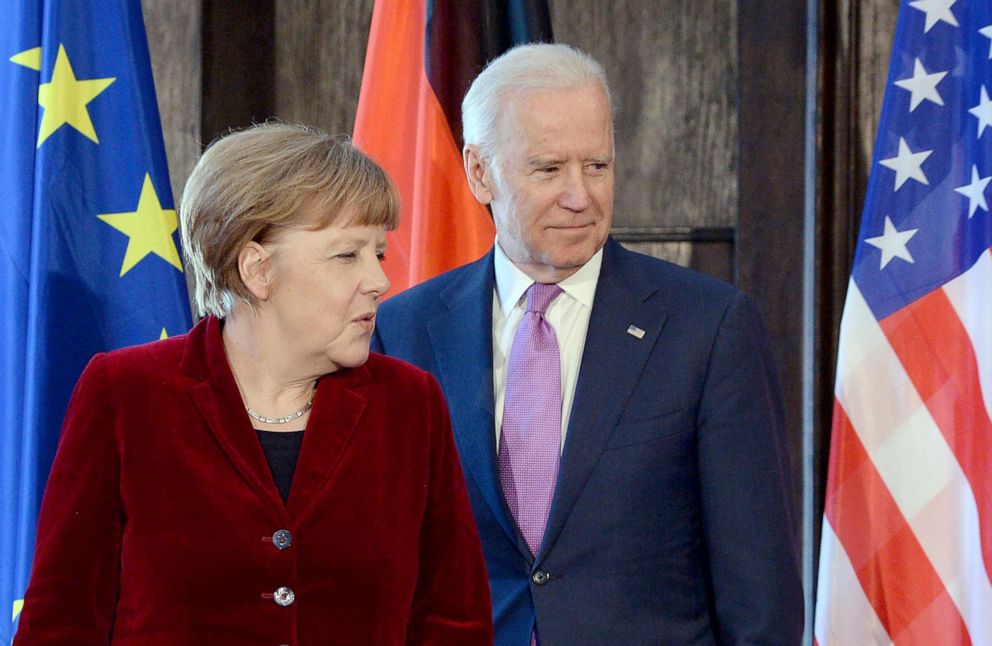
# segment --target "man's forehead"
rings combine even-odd
[[[606,90],[601,83],[594,81],[585,83],[558,87],[538,88],[523,88],[512,91],[504,95],[502,102],[503,114],[524,111],[535,104],[546,103],[556,103],[561,101],[576,102],[599,102],[608,103]]]
[[[600,120],[611,130],[612,120],[609,107],[604,93],[595,86],[580,86],[558,90],[534,91],[523,94],[505,103],[500,113],[500,121],[504,136],[524,130],[534,135],[537,130],[553,130],[570,122],[580,115],[586,115],[587,119],[595,115],[595,120]]]

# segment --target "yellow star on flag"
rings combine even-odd
[[[41,47],[36,47],[11,56],[9,60],[14,63],[26,67],[35,71],[40,71],[41,67]]]
[[[120,273],[121,278],[148,254],[153,253],[165,260],[182,272],[182,267],[173,234],[178,229],[178,219],[174,209],[162,209],[149,175],[146,173],[136,212],[99,214],[98,218],[129,237],[128,243]]]
[[[37,146],[41,147],[42,143],[63,125],[68,124],[94,142],[99,143],[87,106],[94,99],[116,80],[116,77],[87,80],[77,80],[64,47],[60,44],[50,82],[41,84],[38,91],[38,103],[44,110],[39,131]]]
[[[169,338],[166,328],[162,327],[159,339],[162,340]]]
[[[12,621],[16,620],[22,609],[24,604],[24,599],[17,599],[13,601],[12,617]]]

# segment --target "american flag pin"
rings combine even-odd
[[[644,330],[634,325],[630,325],[627,329],[627,333],[634,337],[638,339],[642,339],[645,334]]]

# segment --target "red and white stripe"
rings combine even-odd
[[[842,320],[833,429],[821,554],[814,638],[820,646],[859,644],[992,644],[992,419],[992,251],[987,251],[966,273],[883,320],[876,321],[856,284],[851,280]]]

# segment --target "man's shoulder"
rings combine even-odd
[[[409,316],[425,309],[434,310],[446,296],[450,296],[461,287],[469,289],[469,281],[482,283],[486,281],[478,281],[479,273],[487,271],[487,263],[491,265],[490,255],[476,261],[448,271],[390,297],[380,305],[380,314],[387,318]]]
[[[665,295],[666,300],[678,299],[690,303],[723,303],[742,297],[742,293],[736,286],[693,269],[687,268],[672,262],[623,248],[619,243],[615,243],[611,271],[615,272],[622,280],[630,282],[641,282]]]

